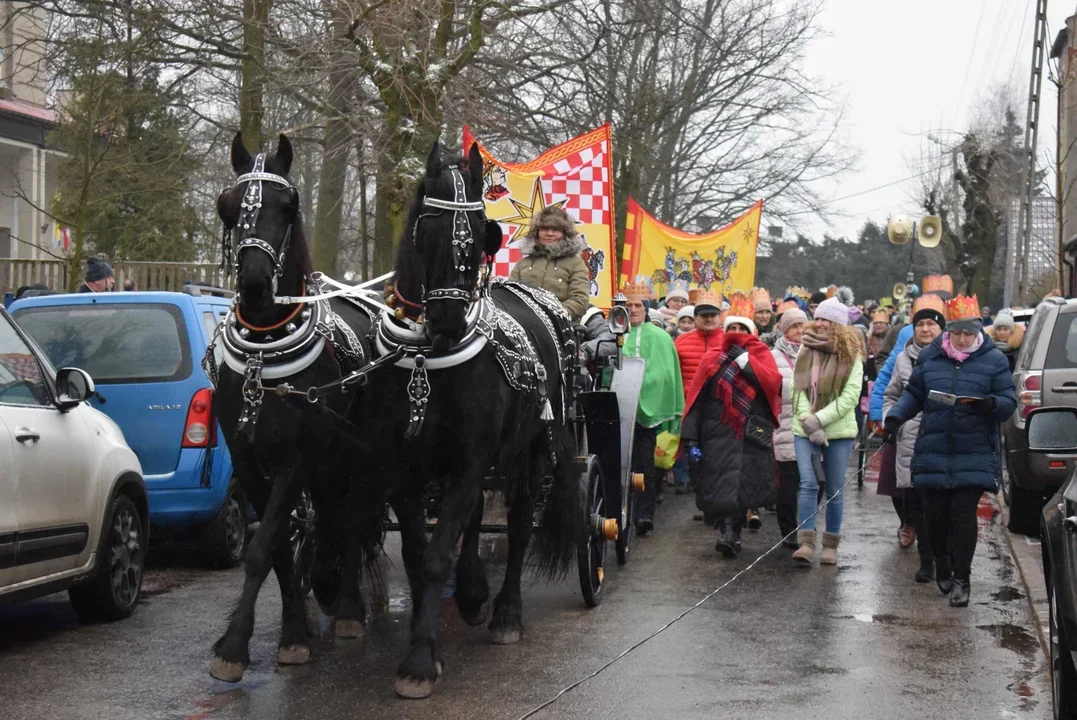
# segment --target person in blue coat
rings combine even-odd
[[[878,370],[869,405],[869,420],[882,424],[883,418],[883,407],[885,390],[889,383],[897,357],[912,337],[914,329],[912,324],[907,324],[900,330],[893,350],[889,352],[884,364]]]
[[[985,335],[976,297],[957,296],[948,303],[949,319],[945,332],[922,351],[903,394],[884,418],[883,442],[894,442],[899,427],[919,413],[923,415],[911,465],[913,487],[923,489],[925,513],[936,566],[936,582],[942,594],[949,594],[951,607],[965,607],[969,603],[971,566],[977,541],[977,507],[983,492],[997,492],[1001,468],[999,427],[1014,411],[1018,402],[1007,359]],[[930,398],[932,390],[944,395]]]

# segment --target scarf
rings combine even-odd
[[[720,345],[706,353],[689,389],[685,413],[689,411],[710,378],[715,377],[715,397],[721,402],[723,409],[721,422],[733,429],[738,439],[743,439],[746,422],[759,391],[763,392],[771,413],[769,420],[774,427],[778,427],[781,410],[781,375],[768,348],[755,336],[745,333],[724,334]],[[754,380],[733,361],[730,351],[733,346],[742,347],[749,355],[749,361]]]
[[[649,322],[633,327],[626,337],[622,353],[627,357],[643,357],[647,362],[638,406],[636,422],[647,429],[668,423],[661,429],[679,433],[680,420],[684,407],[684,392],[678,357],[672,340],[666,331]]]
[[[837,399],[843,389],[851,371],[851,364],[842,362],[834,342],[834,335],[820,337],[810,328],[804,331],[801,351],[798,356],[794,371],[794,390],[809,393],[812,412],[816,412]]]
[[[782,353],[788,362],[790,367],[794,367],[801,345],[798,343],[794,343],[789,340],[783,335],[776,340],[774,347],[775,349]]]
[[[982,346],[984,338],[983,332],[979,334],[971,347],[966,351],[958,351],[950,344],[950,331],[943,332],[942,348],[948,357],[958,363],[963,363],[968,357]]]

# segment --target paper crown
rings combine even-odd
[[[627,283],[622,287],[621,292],[628,301],[646,301],[652,299],[653,295],[651,288],[644,284],[639,282]]]
[[[753,319],[756,309],[755,305],[750,298],[741,291],[736,291],[730,298],[730,307],[727,317],[735,317],[749,319]]]
[[[976,294],[970,297],[963,295],[958,295],[946,302],[946,316],[948,321],[953,321],[971,319],[979,319],[981,316],[980,308]]]
[[[697,310],[702,306],[706,306],[721,310],[722,302],[722,298],[721,293],[707,289],[697,289],[692,291],[695,295],[695,299],[690,302]]]
[[[749,297],[753,304],[754,310],[772,310],[771,298],[768,289],[756,287],[750,291]]]
[[[701,292],[699,288],[694,288],[688,290],[689,298],[689,304],[695,305],[700,293]]]
[[[829,285],[825,290],[826,295],[828,299],[834,297],[839,287],[835,285]]]
[[[796,301],[792,300],[787,300],[780,303],[777,308],[776,313],[780,315],[781,314],[787,311],[800,308]]]
[[[803,287],[797,286],[792,286],[786,289],[786,297],[790,296],[802,299],[806,302],[810,299],[811,293]]]
[[[667,298],[673,293],[683,293],[686,298],[690,300],[690,294],[688,281],[683,280],[675,280],[669,284],[666,294]]]
[[[880,322],[889,323],[891,317],[889,312],[886,309],[880,308],[872,312],[871,319],[872,322]]]
[[[914,315],[921,310],[925,309],[929,309],[937,311],[946,319],[948,315],[947,303],[937,295],[931,293],[917,297],[912,306],[912,310],[911,314]],[[977,317],[979,317],[978,310]]]
[[[929,275],[922,280],[921,287],[921,293],[928,293],[944,292],[953,294],[954,290],[954,286],[952,278],[948,275]]]

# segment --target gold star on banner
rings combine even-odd
[[[509,199],[518,214],[514,216],[497,219],[497,222],[508,224],[517,224],[518,228],[509,242],[514,242],[526,235],[530,229],[532,220],[546,208],[544,194],[541,183],[541,179],[535,178],[530,205],[526,205],[512,198]],[[567,199],[553,204],[547,207],[561,208],[567,201]]]

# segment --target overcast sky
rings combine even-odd
[[[998,84],[1014,83],[1021,103],[1017,113],[1023,126],[1026,110],[1036,0],[827,0],[821,22],[829,36],[817,42],[808,55],[808,70],[839,87],[845,97],[848,137],[859,158],[859,168],[825,193],[838,214],[828,225],[818,220],[793,229],[819,237],[825,232],[852,238],[868,217],[883,224],[892,212],[918,213],[912,198],[915,183],[907,179],[918,170],[909,163],[922,155],[940,151],[928,138],[929,133],[952,146],[956,136],[949,131],[966,129],[978,103]],[[1054,145],[1055,89],[1044,76],[1043,108],[1038,157]],[[1076,0],[1048,1],[1048,48],[1068,17],[1077,9]]]

